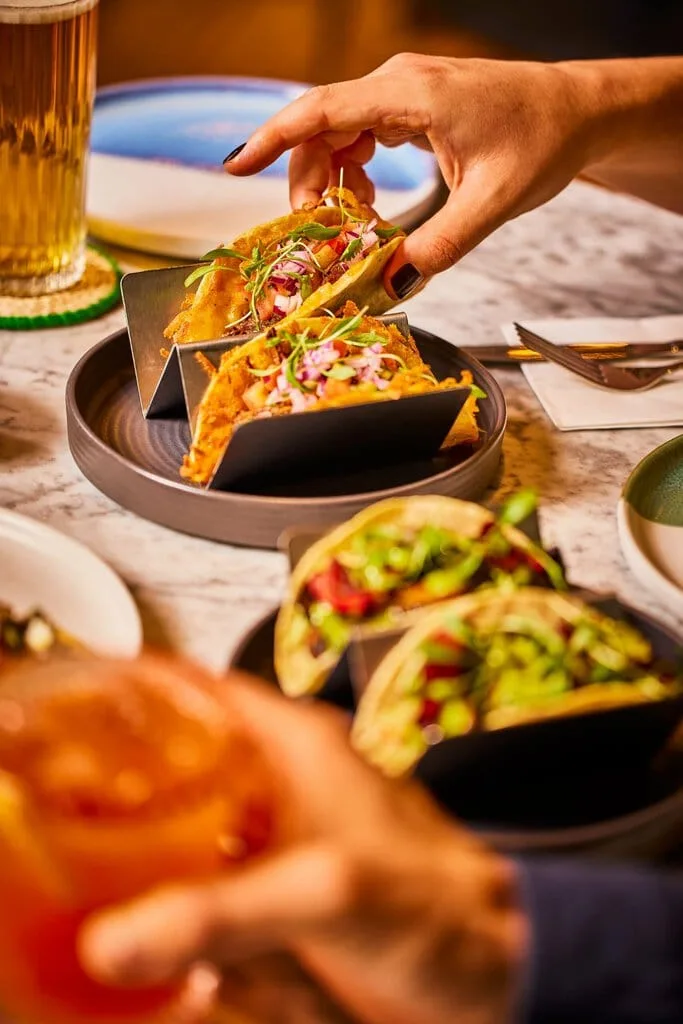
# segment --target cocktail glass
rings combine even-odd
[[[80,925],[93,910],[133,897],[163,882],[210,877],[237,868],[273,843],[276,830],[271,773],[221,693],[229,687],[193,666],[149,654],[136,662],[79,659],[14,669],[0,679],[0,1006],[11,1018],[31,1024],[84,1024],[160,1020],[178,1005],[183,984],[149,990],[108,988],[86,975],[77,953]]]

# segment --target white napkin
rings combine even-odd
[[[638,394],[610,391],[593,385],[556,364],[546,363],[529,363],[522,366],[523,373],[554,425],[562,431],[589,429],[683,425],[683,371],[674,375],[650,390]],[[551,342],[560,344],[590,342],[657,342],[683,339],[683,316],[659,316],[642,319],[591,318],[575,319],[555,319],[519,322]],[[519,348],[520,342],[512,324],[504,324],[501,328],[508,344]]]

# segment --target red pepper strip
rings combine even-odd
[[[437,679],[456,678],[464,674],[467,670],[464,666],[457,664],[434,664],[430,663],[425,666],[424,673],[427,682]]]
[[[371,593],[356,588],[349,579],[343,567],[338,562],[333,561],[328,569],[316,575],[309,581],[307,589],[313,598],[330,604],[335,611],[342,615],[358,618],[363,618],[372,612],[377,606],[376,597]]]
[[[465,649],[465,645],[460,640],[445,632],[437,632],[431,639],[437,645],[450,648],[456,651]]]
[[[427,698],[423,702],[418,720],[418,724],[423,727],[433,724],[438,720],[441,708],[441,704],[433,699]]]
[[[512,572],[526,562],[526,557],[518,550],[512,550],[508,554],[500,556],[491,556],[487,559],[490,565],[505,572]]]

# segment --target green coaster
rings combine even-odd
[[[42,296],[30,297],[0,296],[0,329],[15,330],[31,330],[73,325],[101,316],[120,302],[120,283],[122,272],[115,260],[89,245],[86,252],[86,268],[83,276],[79,282],[66,290]]]

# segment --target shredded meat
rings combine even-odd
[[[349,264],[340,262],[335,264],[334,264],[326,274],[326,283],[336,283],[346,272],[349,268]]]

